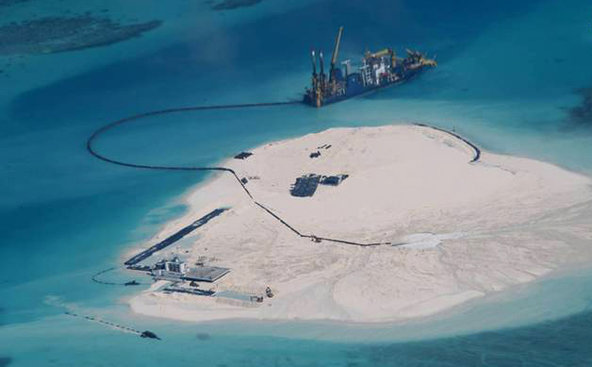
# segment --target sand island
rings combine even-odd
[[[591,260],[592,181],[588,177],[539,161],[482,152],[477,162],[473,147],[452,134],[425,126],[407,125],[390,125],[380,127],[336,128],[298,138],[266,144],[237,159],[230,159],[222,164],[236,172],[236,176],[221,172],[191,191],[186,198],[189,209],[185,216],[168,224],[146,247],[163,240],[217,208],[226,209],[175,244],[149,257],[151,262],[176,256],[183,264],[230,270],[214,282],[192,282],[184,287],[203,291],[203,295],[169,291],[175,282],[160,280],[128,301],[133,311],[150,316],[196,321],[236,318],[318,320],[323,319],[362,322],[395,321],[431,315],[484,295],[537,279],[564,265]],[[256,204],[236,181],[242,180],[244,187],[261,206]],[[326,241],[321,238],[343,239],[344,243]]]

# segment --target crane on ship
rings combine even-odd
[[[337,79],[337,71],[335,67],[338,57],[339,49],[343,32],[344,27],[340,26],[335,42],[334,49],[332,55],[330,67],[329,86],[331,90],[331,93],[335,94],[338,88]]]
[[[312,84],[311,93],[314,99],[314,104],[318,107],[323,106],[323,101],[326,94],[334,95],[339,91],[340,87],[338,81],[337,82],[339,70],[336,66],[338,58],[340,44],[344,28],[341,26],[338,32],[335,43],[330,63],[329,77],[328,80],[324,70],[324,59],[322,50],[318,53],[319,65],[319,72],[317,75],[317,55],[313,49],[311,55],[312,67],[313,71],[312,76]]]
[[[408,53],[408,58],[413,61],[413,62],[421,65],[422,66],[428,66],[433,67],[437,66],[437,63],[435,59],[429,59],[422,53],[418,51],[407,49],[406,48],[407,55]]]

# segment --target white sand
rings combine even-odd
[[[231,210],[199,229],[189,253],[184,255],[191,264],[200,256],[208,256],[210,264],[232,268],[231,273],[215,284],[216,289],[260,293],[269,285],[277,295],[261,304],[247,305],[219,298],[157,292],[157,286],[131,299],[130,304],[135,312],[153,316],[195,321],[234,318],[280,319],[326,319],[362,322],[393,321],[433,314],[477,297],[536,279],[565,264],[590,261],[592,246],[592,186],[589,178],[534,160],[483,153],[480,162],[469,164],[474,152],[467,144],[445,133],[419,126],[385,126],[381,127],[333,129],[295,139],[265,145],[254,150],[254,155],[244,161],[231,159],[225,165],[236,170],[241,177],[259,176],[246,184],[254,197],[303,233],[363,242],[388,241],[406,246],[357,247],[300,238],[251,202],[231,175],[221,174],[194,190],[187,198],[191,209],[185,217],[168,225],[158,237],[163,238],[216,207],[231,206]],[[345,173],[351,175],[338,187],[320,186],[312,198],[291,197],[288,189],[298,176],[309,173],[329,175]],[[308,155],[324,144],[332,144],[330,150],[321,149],[322,156],[312,160]]]

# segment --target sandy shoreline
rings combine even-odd
[[[251,202],[231,175],[216,175],[190,192],[186,198],[189,209],[183,217],[166,225],[156,238],[163,238],[214,208],[228,206],[231,210],[202,228],[166,255],[177,254],[191,263],[203,255],[209,264],[231,268],[231,273],[215,284],[216,290],[258,294],[269,285],[276,296],[256,305],[223,298],[161,293],[156,285],[128,301],[132,310],[145,315],[191,321],[219,320],[232,318],[326,320],[361,322],[396,321],[432,315],[483,295],[534,280],[569,262],[590,260],[592,233],[587,218],[592,216],[592,186],[589,178],[543,162],[482,152],[481,161],[469,165],[473,152],[467,144],[447,134],[424,127],[395,125],[381,127],[336,129],[264,145],[253,150],[254,155],[243,161],[231,159],[223,164],[249,180],[247,186],[253,196],[302,232],[357,241],[384,241],[408,244],[400,247],[385,246],[363,248],[299,238]],[[327,175],[348,174],[348,178],[336,187],[320,185],[313,197],[301,198],[290,196],[289,189],[297,177],[311,173]],[[309,153],[321,151],[321,157],[311,159]],[[329,149],[316,149],[324,145],[332,145]]]

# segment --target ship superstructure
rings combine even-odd
[[[374,53],[367,51],[362,59],[362,63],[356,71],[352,71],[351,59],[341,62],[341,68],[337,67],[338,57],[341,40],[343,33],[343,27],[340,27],[337,35],[333,52],[330,63],[330,69],[327,77],[324,68],[324,57],[322,51],[317,54],[314,49],[311,54],[312,66],[312,80],[311,87],[306,89],[304,97],[304,103],[317,107],[347,99],[366,92],[394,84],[398,84],[410,79],[426,68],[437,66],[436,61],[428,58],[420,52],[407,49],[407,55],[403,58],[397,57],[396,53],[390,48],[384,49]]]

